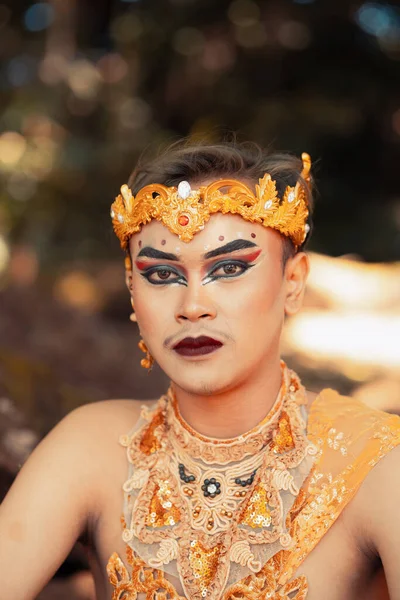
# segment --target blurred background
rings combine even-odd
[[[314,233],[310,246],[312,269],[304,311],[287,323],[283,346],[284,357],[314,392],[329,386],[386,410],[400,413],[400,192],[398,183],[400,160],[400,11],[397,2],[338,2],[334,0],[98,0],[0,1],[0,500],[18,469],[36,443],[61,417],[80,404],[106,398],[155,398],[166,388],[166,377],[156,368],[149,377],[141,367],[136,326],[129,321],[130,303],[124,284],[123,258],[110,225],[109,206],[143,151],[151,155],[182,136],[218,141],[231,131],[278,151],[309,152],[313,158],[317,192]],[[85,564],[78,547],[41,598],[90,598],[90,581],[68,577]]]

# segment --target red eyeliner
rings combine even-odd
[[[258,258],[262,251],[261,247],[253,252],[242,257],[236,257],[235,255],[235,258],[237,258],[240,260],[244,260],[250,262],[252,262]]]
[[[252,262],[257,259],[260,254],[261,254],[262,250],[261,248],[257,248],[259,249],[253,251],[252,253],[244,255],[237,255],[239,254],[232,255],[228,257],[224,257],[222,256],[217,259],[214,264],[216,264],[222,260],[227,261],[233,260],[231,261],[239,260],[247,262]]]

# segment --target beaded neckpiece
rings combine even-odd
[[[296,247],[302,245],[310,228],[307,222],[309,212],[307,198],[311,179],[310,175],[311,159],[307,153],[302,154],[303,167],[301,177],[294,187],[287,186],[282,198],[278,197],[276,183],[268,172],[261,178],[255,188],[255,193],[241,181],[230,179],[217,180],[206,186],[202,186],[197,190],[192,190],[189,182],[183,181],[177,186],[168,187],[156,183],[145,186],[134,196],[126,184],[121,187],[121,193],[116,198],[111,208],[111,215],[113,227],[123,249],[127,250],[129,239],[133,234],[140,231],[142,226],[154,219],[160,221],[184,242],[189,242],[197,232],[202,230],[212,214],[219,212],[237,214],[250,222],[273,228],[291,239]]]
[[[315,448],[306,438],[304,422],[306,394],[296,374],[282,362],[282,384],[277,400],[266,418],[255,428],[239,437],[227,440],[218,440],[197,434],[182,418],[172,390],[160,399],[153,411],[143,410],[144,425],[131,436],[123,436],[120,441],[127,449],[128,459],[134,469],[123,487],[127,498],[126,523],[122,538],[150,567],[163,570],[179,579],[187,597],[195,600],[219,598],[226,586],[252,573],[258,572],[267,559],[280,550],[290,548],[293,540],[286,526],[286,517],[314,461]]]

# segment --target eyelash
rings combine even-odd
[[[205,278],[206,282],[222,279],[232,279],[238,277],[254,265],[245,262],[232,260],[226,260],[215,265],[209,274]],[[174,268],[165,266],[155,266],[147,269],[140,274],[153,285],[169,285],[174,283],[178,283],[183,285],[187,285],[185,278],[178,273]],[[233,265],[242,269],[239,273],[231,275],[226,274],[224,275],[212,276],[216,271],[228,265]],[[150,279],[152,275],[163,271],[178,275],[175,279],[155,280]]]

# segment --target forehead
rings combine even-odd
[[[143,226],[141,232],[134,234],[130,240],[130,249],[133,254],[137,254],[141,248],[147,246],[172,252],[183,257],[201,256],[206,252],[234,240],[243,239],[251,241],[265,250],[272,251],[277,249],[281,251],[281,237],[279,233],[270,228],[257,224],[250,223],[238,215],[216,213],[212,215],[202,231],[196,233],[190,242],[182,242],[177,235],[172,233],[163,223],[154,220]]]

